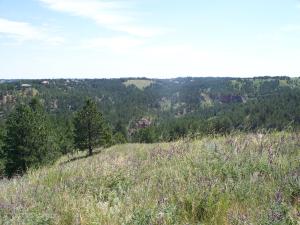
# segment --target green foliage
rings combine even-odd
[[[108,127],[105,123],[102,114],[98,111],[95,103],[91,100],[87,100],[85,105],[76,115],[74,120],[75,134],[75,143],[79,150],[84,150],[88,149],[90,155],[92,155],[94,147],[104,146],[109,143],[110,143],[111,139],[111,135]]]
[[[114,134],[113,137],[113,143],[116,144],[123,144],[127,142],[126,138],[124,137],[123,133],[119,132],[118,132]]]
[[[4,142],[4,151],[6,158],[6,172],[8,176],[12,176],[16,174],[23,174],[28,168],[43,165],[50,163],[57,158],[58,153],[53,134],[49,124],[49,121],[41,103],[37,99],[33,99],[29,105],[21,104],[16,107],[16,108],[11,114],[6,122],[7,132]]]
[[[197,78],[188,77],[172,79],[122,79],[50,80],[48,86],[43,85],[40,80],[24,80],[7,82],[0,85],[0,98],[3,102],[0,106],[0,111],[3,115],[1,120],[5,120],[17,101],[29,102],[35,89],[43,101],[47,112],[54,117],[67,118],[84,106],[87,96],[101,109],[104,118],[112,128],[114,135],[120,131],[128,142],[138,141],[139,129],[130,130],[134,122],[140,118],[149,117],[153,119],[152,124],[155,134],[155,139],[148,138],[147,142],[152,139],[152,141],[169,141],[188,136],[204,136],[208,134],[228,134],[233,130],[253,132],[263,129],[271,130],[300,129],[300,78],[278,77],[238,78]],[[19,86],[23,83],[29,83],[32,87],[24,90]],[[65,121],[61,120],[59,126],[64,126]],[[121,135],[116,135],[118,140]],[[134,85],[142,87],[138,88]]]
[[[60,152],[64,155],[69,154],[73,154],[75,149],[74,140],[74,125],[70,119],[68,119],[64,121],[60,123],[59,123],[57,131],[57,137],[58,145],[60,149]]]
[[[120,133],[116,136],[120,136],[121,137],[122,135],[122,139],[124,138],[125,140],[126,141],[121,143],[125,143],[127,140],[128,135],[127,132],[126,128],[124,124],[123,125],[121,120],[119,120],[116,124],[114,128],[113,133],[115,134]]]
[[[230,132],[232,129],[232,123],[230,119],[230,118],[223,116],[225,117],[217,118],[211,118],[208,122],[208,132],[212,134],[223,134],[230,133]]]
[[[2,125],[0,125],[0,179],[4,176],[5,172],[6,156],[5,157],[3,146],[4,148],[4,141],[5,133],[4,129]]]
[[[133,139],[135,142],[142,143],[153,143],[157,141],[158,141],[158,139],[156,135],[155,128],[153,127],[149,127],[141,129],[139,131],[135,133]]]

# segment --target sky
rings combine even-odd
[[[300,0],[294,0],[143,0],[0,0],[0,79],[45,78],[108,78],[131,77],[168,78],[190,76],[226,76],[237,77],[270,76],[300,76]]]

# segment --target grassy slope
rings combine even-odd
[[[144,90],[147,87],[154,83],[154,81],[150,80],[145,80],[139,79],[141,80],[128,80],[123,84],[127,87],[131,85],[133,85],[140,89],[140,90]]]
[[[0,182],[0,223],[7,224],[186,224],[295,224],[299,223],[299,205],[300,197],[299,176],[300,172],[299,163],[300,134],[275,133],[266,136],[250,134],[246,135],[238,134],[230,137],[208,138],[196,141],[182,141],[174,143],[145,145],[139,144],[130,144],[113,147],[92,157],[69,162],[63,159],[52,167],[29,172],[26,176],[9,181],[5,180]]]

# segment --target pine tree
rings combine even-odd
[[[67,119],[58,126],[57,131],[57,138],[59,145],[60,151],[63,155],[70,154],[70,153],[73,154],[74,150],[74,126],[71,119]]]
[[[116,123],[116,125],[113,132],[115,134],[120,133],[125,139],[126,141],[127,139],[127,132],[125,127],[120,120]]]
[[[125,127],[120,120],[116,123],[116,126],[114,127],[113,134],[113,143],[116,144],[122,144],[127,142],[127,132]]]
[[[75,143],[79,150],[83,150],[88,149],[88,154],[91,155],[93,154],[93,148],[100,146],[104,146],[110,142],[110,137],[109,130],[107,126],[105,125],[102,113],[98,111],[95,103],[91,100],[87,100],[84,106],[76,115],[74,120],[75,134]]]
[[[0,180],[1,178],[4,174],[5,169],[6,159],[3,149],[3,146],[4,142],[3,144],[4,134],[4,129],[1,123],[0,128]]]
[[[48,118],[39,100],[33,99],[29,105],[20,104],[16,108],[10,115],[6,123],[7,133],[4,142],[4,151],[7,160],[6,167],[6,175],[11,176],[17,174],[23,174],[28,168],[47,164],[53,161],[57,156],[57,148],[49,125]]]

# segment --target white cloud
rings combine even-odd
[[[142,40],[134,38],[124,37],[126,36],[120,36],[122,37],[102,38],[98,38],[87,40],[82,43],[82,47],[85,48],[103,48],[107,49],[112,50],[115,52],[122,52],[127,50],[131,48],[137,47],[143,44],[144,43]]]
[[[36,40],[43,41],[44,41],[51,44],[59,44],[63,42],[65,41],[62,37],[54,36],[47,34],[42,28],[38,28],[33,26],[28,23],[25,22],[13,21],[2,18],[0,18],[0,35],[2,35],[13,38],[14,39],[19,42]]]
[[[163,31],[160,29],[147,28],[141,27],[135,24],[136,20],[137,19],[132,16],[133,12],[128,8],[128,1],[126,1],[127,5],[125,5],[123,1],[110,0],[108,1],[100,0],[39,0],[43,3],[50,8],[54,10],[69,13],[73,15],[84,17],[90,19],[94,21],[98,24],[110,30],[122,32],[136,36],[143,37],[148,37],[155,36]]]
[[[117,27],[118,30],[121,31],[137,36],[144,37],[151,37],[162,34],[165,32],[162,29],[146,28],[135,26],[122,25]]]
[[[40,31],[29,24],[24,22],[20,22],[12,21],[1,18],[0,19],[0,33],[3,34],[11,36],[19,40],[29,40],[40,39],[42,35]]]

